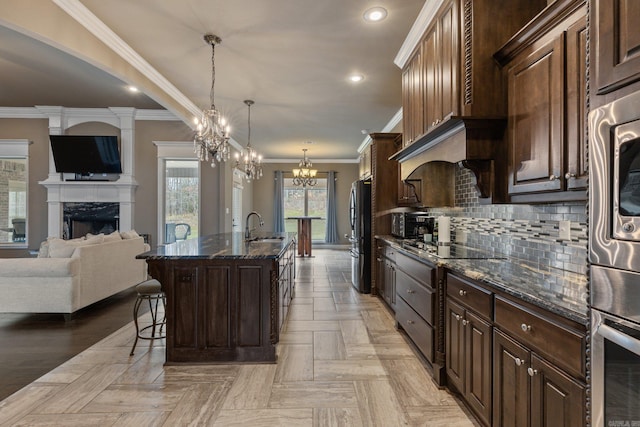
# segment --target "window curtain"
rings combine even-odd
[[[274,232],[285,232],[284,204],[284,175],[283,171],[275,171],[274,200]]]
[[[335,243],[339,242],[339,238],[337,228],[337,210],[336,187],[336,171],[328,171],[327,188],[327,197],[328,201],[327,208],[327,221],[325,239],[325,243]]]

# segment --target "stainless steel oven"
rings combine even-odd
[[[594,310],[592,316],[592,426],[640,426],[640,325],[628,321],[618,317]]]
[[[640,254],[640,93],[635,93],[592,111],[589,116],[590,138],[589,150],[590,188],[590,255],[592,263],[633,271],[640,271],[640,256],[634,256]]]
[[[594,426],[640,426],[640,92],[626,96],[591,112],[589,116],[589,159],[590,179],[589,202],[589,239],[591,314],[592,421]]]

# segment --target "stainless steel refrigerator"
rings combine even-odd
[[[371,214],[371,180],[361,180],[353,182],[351,190],[350,197],[349,210],[351,230],[351,248],[350,252],[352,259],[352,284],[361,293],[371,293],[371,261],[372,257]]]

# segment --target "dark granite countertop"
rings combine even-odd
[[[396,248],[424,259],[436,265],[444,266],[454,273],[458,273],[472,279],[547,310],[582,324],[588,324],[587,291],[587,279],[585,275],[570,272],[536,264],[513,258],[493,259],[444,259],[433,256],[424,251],[404,245],[402,240],[391,236],[375,236]]]
[[[156,249],[140,254],[135,258],[152,260],[165,259],[263,259],[278,258],[295,238],[295,233],[252,232],[252,239],[246,240],[243,232],[234,232],[232,233],[224,233],[205,236],[195,239],[182,240],[168,245],[160,246]]]

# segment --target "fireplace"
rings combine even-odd
[[[94,234],[98,234],[102,233],[107,234],[119,229],[120,222],[119,213],[120,207],[119,203],[105,202],[69,202],[63,204],[63,232],[62,238],[67,239],[76,238],[84,236],[88,233]]]

